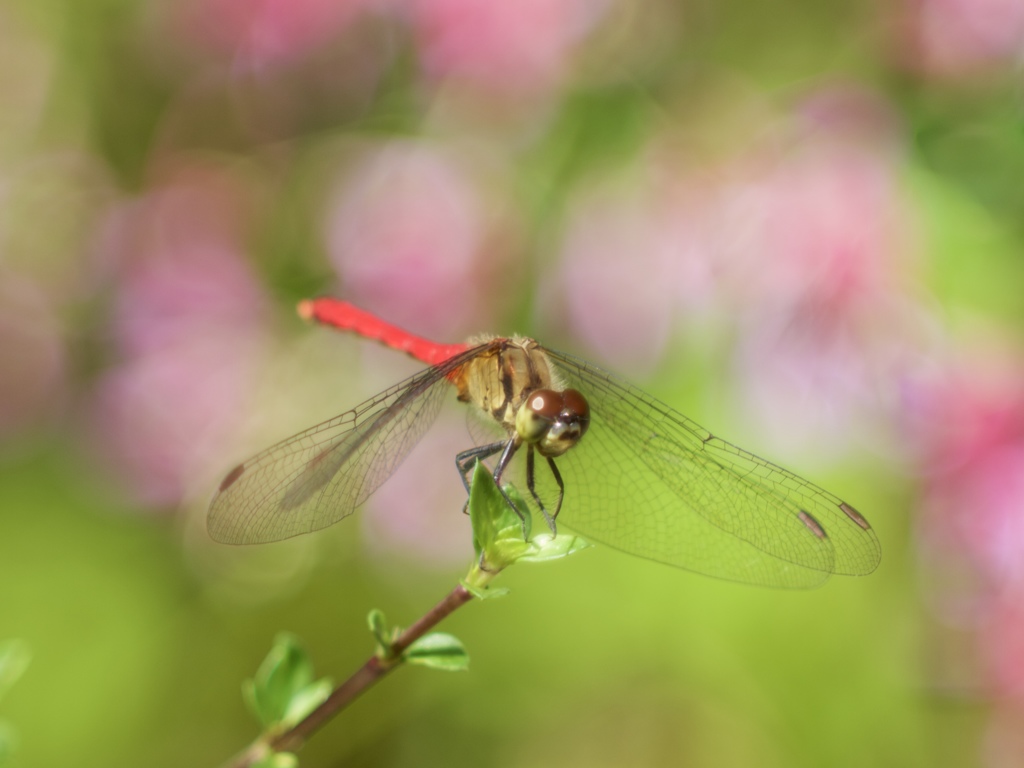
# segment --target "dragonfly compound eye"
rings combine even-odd
[[[589,426],[590,418],[590,413],[588,401],[578,390],[572,389],[567,389],[562,393],[563,405],[563,409],[560,416],[562,419],[570,421],[574,419],[579,423],[580,429],[580,436],[586,433]]]
[[[516,431],[523,441],[529,443],[536,443],[544,436],[558,417],[563,407],[563,399],[561,394],[549,389],[539,389],[530,393],[516,415]]]
[[[589,406],[582,394],[575,390],[570,389],[560,393],[553,393],[557,399],[558,409],[546,429],[536,440],[537,449],[542,456],[555,457],[562,455],[579,441],[589,426]]]

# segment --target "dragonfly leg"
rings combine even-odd
[[[477,460],[482,460],[502,452],[495,468],[493,476],[499,491],[506,502],[524,522],[524,539],[526,530],[524,516],[505,491],[501,482],[502,474],[518,448],[517,442],[514,437],[506,441],[501,441],[469,449],[458,454],[455,461],[468,494],[470,490],[469,474]],[[468,513],[468,498],[462,512]]]
[[[555,521],[560,511],[564,497],[564,485],[562,477],[553,458],[547,456],[547,461],[550,469],[559,489],[558,499],[554,513],[551,515],[550,526],[553,533],[556,533],[555,528]]]
[[[561,478],[554,465],[552,460],[549,456],[548,461],[552,468],[560,490],[558,504],[554,515],[549,514],[543,502],[535,490],[535,467],[534,448],[531,444],[528,448],[526,467],[526,481],[527,487],[553,535],[557,535],[555,520],[561,505],[563,488]]]
[[[515,437],[511,437],[504,446],[504,450],[496,465],[493,476],[496,486],[504,499],[511,509],[515,512],[522,522],[523,534],[525,540],[528,536],[528,532],[525,514],[519,509],[506,492],[501,481],[503,473],[520,445],[520,441]],[[529,457],[532,453],[532,445],[528,454],[528,462]]]
[[[457,468],[467,493],[467,498],[463,508],[463,514],[468,514],[470,483],[469,474],[472,470],[476,461],[487,459],[505,448],[506,440],[492,443],[468,449],[457,454],[456,459]]]
[[[476,447],[460,452],[456,457],[456,464],[467,493],[470,491],[470,483],[469,474],[476,460],[484,460],[505,449],[507,441],[500,441]]]
[[[526,539],[526,519],[502,486],[502,477],[508,464],[519,448],[519,442],[515,437],[497,442],[489,442],[485,445],[479,445],[461,453],[454,459],[467,494],[469,493],[469,474],[475,462],[490,458],[500,451],[502,455],[495,467],[495,482],[502,497],[522,521],[522,537]],[[462,509],[464,515],[469,512],[469,499]]]

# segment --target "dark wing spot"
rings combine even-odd
[[[827,538],[825,530],[816,519],[807,512],[803,510],[799,510],[799,517],[804,524],[814,535],[823,540]]]
[[[228,473],[219,486],[219,492],[223,493],[225,491],[240,478],[244,471],[244,464],[239,464]]]
[[[870,530],[871,527],[867,520],[855,509],[844,502],[839,504],[839,508],[854,522],[860,527],[865,530]]]

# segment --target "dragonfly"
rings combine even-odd
[[[467,488],[475,461],[486,461],[509,506],[523,516],[504,488],[509,483],[532,512],[543,518],[552,532],[563,525],[586,539],[659,563],[731,581],[779,588],[812,588],[834,575],[867,575],[879,565],[881,552],[876,533],[863,515],[835,495],[790,472],[724,440],[638,388],[578,357],[549,348],[528,337],[479,336],[463,344],[439,344],[410,333],[348,303],[331,297],[302,301],[298,312],[306,319],[349,331],[412,356],[429,367],[346,412],[272,446],[232,469],[222,481],[208,509],[208,530],[213,540],[233,544],[268,543],[323,529],[350,516],[393,473],[434,422],[446,399],[454,398],[470,406],[472,445],[457,455],[455,464]]]

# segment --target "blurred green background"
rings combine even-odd
[[[466,606],[441,627],[461,637],[473,658],[468,674],[402,668],[317,735],[300,754],[302,766],[701,766],[1024,765],[1024,378],[1020,337],[1024,322],[1024,123],[1019,57],[1024,47],[1024,6],[1015,0],[671,1],[280,0],[6,0],[0,11],[0,637],[27,641],[33,660],[0,703],[0,719],[19,736],[11,766],[217,766],[258,734],[239,694],[281,629],[303,637],[320,673],[341,681],[373,651],[364,616],[377,606],[396,624],[410,624],[462,578],[473,555],[453,455],[468,442],[455,406],[362,513],[323,533],[258,548],[216,546],[204,533],[205,506],[222,475],[246,455],[353,406],[417,369],[398,354],[298,321],[293,305],[312,294],[335,293],[424,335],[455,342],[480,331],[527,333],[619,373],[718,433],[828,487],[868,516],[884,546],[878,572],[803,594],[732,585],[595,548],[560,563],[515,568],[500,578],[510,597]]]

